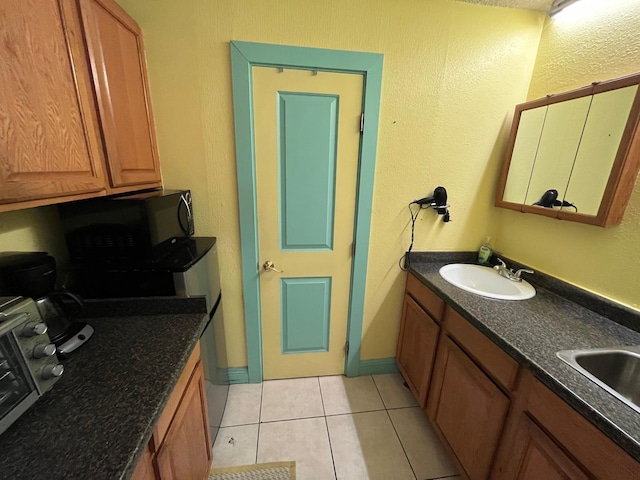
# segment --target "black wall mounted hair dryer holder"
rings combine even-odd
[[[423,208],[429,207],[435,209],[438,215],[444,215],[443,220],[445,223],[450,221],[449,207],[451,206],[447,202],[447,193],[445,187],[439,186],[434,189],[433,196],[426,197],[413,201],[412,204],[416,204]]]

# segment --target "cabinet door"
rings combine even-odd
[[[535,480],[539,479],[552,480],[586,480],[590,478],[525,414],[521,414],[518,421],[517,432],[509,444],[508,454],[503,455],[505,461],[502,465],[497,465],[493,476],[496,480],[500,479],[507,480]]]
[[[94,80],[111,184],[113,188],[145,184],[160,184],[160,172],[149,92],[141,30],[135,21],[113,0],[81,0],[80,4],[83,16],[89,54]]]
[[[497,480],[547,478],[612,480],[638,478],[639,463],[557,395],[541,383],[529,371],[524,371],[520,379],[516,397],[516,402],[509,415],[491,477]]]
[[[559,201],[564,198],[574,162],[584,128],[591,101],[591,96],[585,96],[567,101],[555,103],[548,107],[529,182],[526,191],[525,205],[531,206],[540,201],[546,190],[557,189]]]
[[[212,454],[209,434],[203,371],[203,365],[199,362],[190,380],[167,433],[163,443],[156,456],[159,476],[163,480],[206,479],[212,462]]]
[[[102,150],[98,130],[89,70],[85,58],[79,14],[75,2],[68,0],[4,1],[0,10],[0,130],[0,210],[8,210],[2,204],[24,202],[98,192],[105,189],[102,166]]]
[[[155,470],[153,464],[153,455],[150,449],[149,445],[147,445],[144,450],[143,454],[138,463],[132,475],[131,480],[156,480]]]
[[[509,405],[509,399],[502,392],[458,346],[447,335],[441,335],[432,384],[429,395],[427,411],[432,422],[450,446],[470,480],[486,479],[501,435]]]
[[[432,318],[409,296],[405,295],[396,359],[400,370],[417,400],[422,407],[426,405],[427,392],[433,364],[437,343],[440,328]]]

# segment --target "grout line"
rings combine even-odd
[[[264,398],[264,382],[261,382],[260,405],[259,412],[259,416],[258,423],[261,423],[262,419],[262,413]]]
[[[327,420],[327,419],[326,415],[324,418],[327,435],[328,440],[330,449],[331,459],[332,464],[334,473],[334,476],[337,480],[337,473],[334,456],[333,452],[333,448],[330,435],[329,432],[329,428]]]
[[[377,384],[373,375],[371,375],[372,380],[380,398],[382,402],[384,409],[387,410],[388,408],[382,394],[381,395],[380,389]]]
[[[220,429],[227,428],[231,428],[245,426],[255,425],[261,423],[258,421],[256,422],[240,423],[236,424],[232,424],[219,427]]]
[[[395,406],[386,408],[386,410],[397,410],[411,408],[421,408],[419,404],[415,403],[417,404],[411,405]]]
[[[364,413],[369,413],[382,411],[386,410],[384,407],[382,408],[368,410],[364,410],[355,412],[354,411],[346,412],[342,412],[327,414],[324,415],[328,417],[331,416],[336,416],[349,414]]]
[[[257,465],[258,461],[259,442],[260,434],[260,427],[262,415],[262,409],[264,394],[264,382],[261,382],[260,405],[259,412],[258,425],[258,429],[256,443],[255,464],[256,463]]]
[[[331,459],[332,464],[334,473],[334,478],[338,479],[337,478],[337,472],[334,458],[333,449],[329,432],[329,427],[328,425],[326,412],[324,404],[324,397],[322,392],[322,388],[318,376],[318,381],[320,392],[321,400],[323,407],[324,416],[323,416],[325,424],[326,431],[327,437],[329,443]]]
[[[394,423],[393,424],[393,420],[389,414],[388,410],[385,410],[393,429],[400,444],[406,459],[412,471],[415,478],[418,479],[418,476],[408,456],[407,452]]]
[[[305,420],[317,418],[325,418],[325,416],[323,415],[317,415],[313,416],[305,417],[289,418],[272,420],[260,422],[262,424],[267,424],[276,423],[287,422]]]
[[[319,377],[316,377],[318,384],[318,385],[320,396],[323,412],[323,416],[326,417],[326,411],[324,403],[324,399],[322,391],[322,387],[319,380]]]

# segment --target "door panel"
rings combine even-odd
[[[97,121],[89,72],[85,62],[79,13],[74,2],[57,0],[37,1],[3,2],[0,17],[0,114],[0,204],[98,192],[105,189],[102,167],[102,144],[93,123]]]
[[[331,250],[333,246],[333,235],[336,169],[338,110],[338,95],[323,95],[299,92],[301,93],[279,93],[279,110],[278,114],[280,143],[279,168],[281,173],[280,190],[281,246],[282,250]],[[296,159],[305,159],[303,164]]]
[[[150,187],[160,184],[161,178],[147,76],[142,33],[136,22],[113,0],[82,0],[80,4],[82,9],[90,61],[91,61],[102,128],[104,134],[111,185],[115,188],[146,184]]]
[[[430,419],[446,440],[470,479],[475,480],[487,479],[495,452],[497,447],[509,407],[509,399],[483,372],[446,334],[440,340],[432,383],[429,394],[427,409]]]
[[[209,429],[206,407],[206,397],[202,365],[199,362],[187,386],[162,444],[157,454],[157,465],[160,478],[164,480],[206,479],[210,468],[212,457],[211,445],[208,433]]]
[[[524,456],[516,477],[519,480],[534,480],[538,479],[553,480],[587,480],[585,473],[539,428],[527,416],[523,416],[523,427],[528,435],[524,441]]]
[[[421,407],[425,407],[427,396],[440,330],[438,325],[409,295],[405,295],[396,360],[400,370]]]
[[[277,68],[253,67],[253,86],[258,226],[260,262],[272,261],[280,272],[261,269],[260,285],[263,350],[263,375],[265,379],[337,374],[344,373],[345,350],[351,278],[352,249],[360,138],[359,123],[362,106],[362,75],[290,70],[279,72]]]
[[[329,328],[331,296],[331,277],[326,277],[282,279],[281,284],[282,297],[281,301],[282,309],[282,353],[325,352],[329,351]]]

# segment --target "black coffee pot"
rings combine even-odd
[[[67,291],[55,291],[35,300],[37,308],[43,320],[47,326],[50,339],[57,345],[64,343],[67,339],[75,334],[77,329],[73,328],[73,318],[77,316],[82,310],[84,305],[82,299],[77,295]]]

